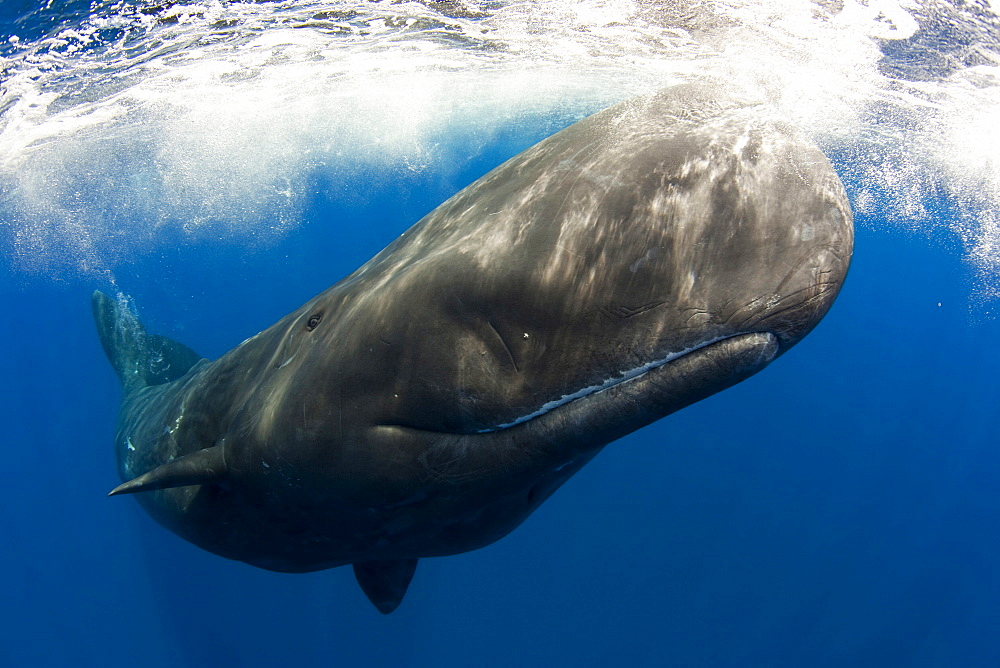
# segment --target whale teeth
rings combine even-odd
[[[181,457],[164,464],[120,485],[111,491],[108,496],[133,493],[193,485],[207,484],[219,481],[227,477],[228,473],[222,445],[217,445]]]

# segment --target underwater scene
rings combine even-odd
[[[995,0],[363,0],[345,1],[1,0],[0,18],[0,369],[5,481],[0,490],[0,666],[610,666],[1000,666],[1000,188],[1000,7]],[[608,254],[636,238],[624,221],[646,207],[709,230],[686,247],[674,239],[615,264]],[[601,301],[600,285],[635,296],[652,271],[664,272],[671,297]],[[783,252],[797,243],[831,262],[800,289],[787,286],[808,272]],[[739,235],[700,213],[706,201],[735,214]],[[376,524],[379,540],[345,539],[335,552],[324,540]],[[409,480],[400,454],[429,441],[413,455],[432,473]],[[734,117],[752,140],[719,150]],[[739,298],[761,281],[777,283],[773,299]],[[659,349],[602,328],[655,334]],[[330,460],[331,433],[347,434],[342,459]],[[334,377],[340,407],[334,424],[327,393]],[[528,225],[507,210],[548,211]],[[648,170],[644,149],[668,145]],[[730,157],[736,171],[707,187]],[[588,210],[611,211],[591,228]],[[754,271],[731,278],[752,254]]]

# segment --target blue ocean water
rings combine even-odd
[[[994,235],[1000,194],[997,16],[990,5],[882,3],[870,26],[838,18],[879,3],[817,3],[782,32],[783,46],[760,56],[760,81],[746,73],[744,55],[774,38],[760,3],[698,3],[673,14],[654,3],[240,3],[4,2],[0,11],[0,240],[3,245],[0,336],[6,483],[0,488],[0,583],[4,596],[0,666],[281,665],[994,666],[1000,664],[1000,457],[994,428],[1000,397]],[[518,151],[612,100],[703,73],[759,86],[827,148],[857,210],[857,245],[848,281],[830,314],[797,348],[751,379],[612,444],[511,535],[478,552],[422,561],[402,607],[383,617],[365,599],[348,568],[297,576],[266,572],[201,551],[159,527],[129,498],[105,498],[117,482],[112,447],[119,389],[93,330],[88,296],[95,287],[129,294],[150,329],[184,342],[209,358],[218,356],[350,272],[448,196]],[[871,47],[819,59],[825,39]],[[795,14],[794,3],[768,3],[769,11]]]

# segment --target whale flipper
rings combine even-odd
[[[189,371],[202,357],[186,346],[169,338],[157,335],[148,335],[138,317],[125,303],[111,298],[99,291],[94,291],[92,298],[93,314],[104,351],[124,386],[128,388],[162,384],[175,380]]]
[[[396,609],[402,600],[413,577],[418,559],[401,559],[400,560],[363,562],[353,564],[354,572],[359,585],[369,599],[382,614],[389,614]]]
[[[110,492],[109,496],[161,489],[218,482],[226,477],[228,472],[222,445],[216,445],[172,460],[120,485]]]

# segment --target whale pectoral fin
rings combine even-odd
[[[413,577],[418,560],[414,559],[400,559],[402,560],[362,562],[353,564],[354,573],[359,585],[369,599],[381,613],[388,614],[394,611],[401,602]]]
[[[185,455],[153,469],[135,478],[120,485],[110,492],[109,496],[193,485],[206,484],[220,481],[227,477],[228,471],[224,456],[222,444]]]

